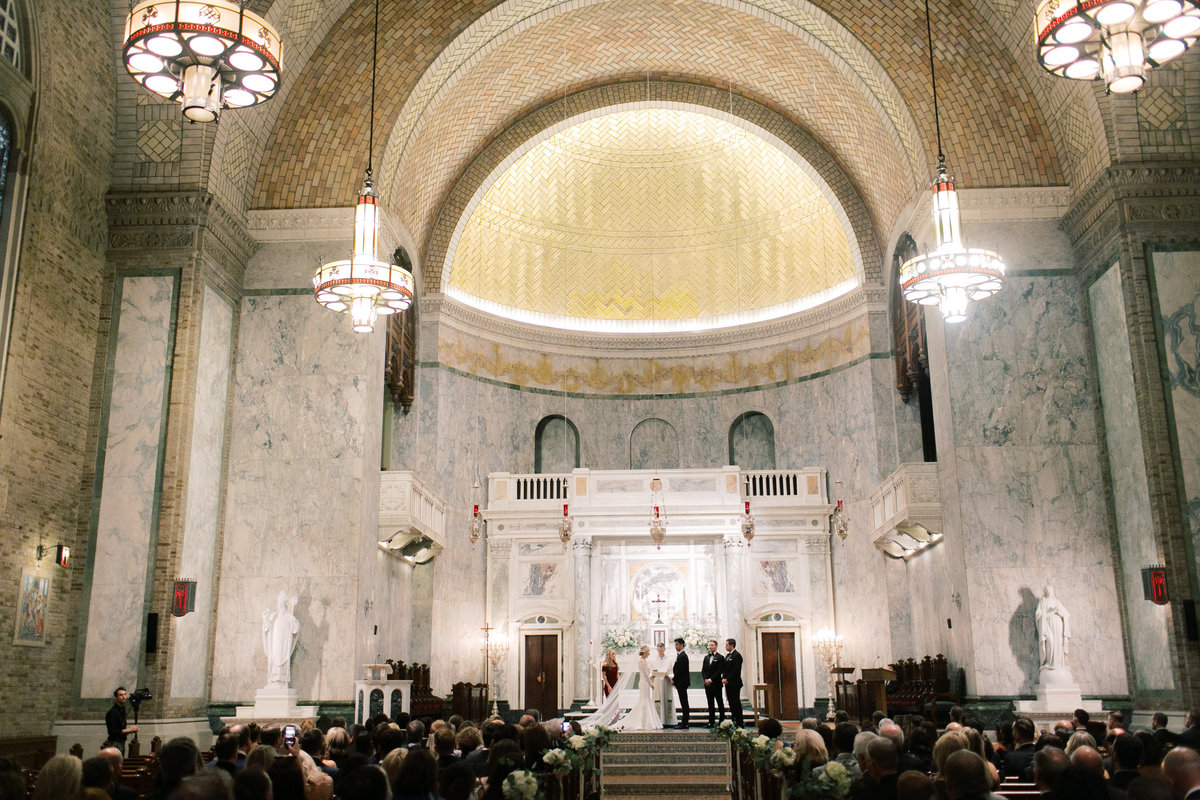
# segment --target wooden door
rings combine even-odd
[[[796,663],[795,632],[763,632],[762,637],[762,658],[764,682],[768,685],[768,714],[777,719],[795,720],[799,718],[798,685]]]
[[[524,638],[525,656],[525,672],[524,685],[525,709],[536,708],[540,711],[543,720],[555,718],[559,715],[558,700],[558,638],[555,634],[543,635],[526,634]]]

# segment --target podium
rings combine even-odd
[[[862,668],[862,677],[859,683],[859,720],[869,720],[876,710],[886,713],[887,709],[887,702],[885,685],[886,681],[894,681],[897,677],[896,672],[888,668]]]

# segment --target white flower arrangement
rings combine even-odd
[[[733,727],[733,722],[730,720],[723,720],[719,725],[720,729],[724,730],[728,730]]]
[[[848,792],[850,787],[851,781],[850,775],[844,765],[836,761],[831,761],[826,764],[821,780],[831,784],[838,797],[845,796]]]
[[[570,736],[567,740],[567,745],[572,749],[578,751],[583,749],[587,744],[585,737],[579,734]]]
[[[771,739],[765,735],[760,734],[752,739],[752,743],[758,750],[765,750],[770,747]]]
[[[608,629],[602,637],[602,647],[606,650],[610,648],[619,652],[632,650],[639,645],[639,634],[630,626]]]
[[[552,768],[562,766],[567,760],[566,754],[562,749],[556,748],[550,750],[543,754],[542,759],[543,763]]]
[[[709,641],[717,639],[717,635],[695,623],[691,623],[686,626],[680,635],[684,640],[686,647],[695,650],[706,650]]]
[[[538,793],[538,784],[536,776],[531,771],[517,770],[505,777],[502,787],[503,800],[536,800]]]
[[[784,769],[794,766],[796,759],[796,754],[793,748],[786,746],[771,753],[770,758],[770,768],[772,773],[778,777],[782,775]]]

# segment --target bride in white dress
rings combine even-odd
[[[640,676],[638,698],[634,706],[613,725],[614,729],[628,731],[640,731],[661,730],[663,726],[660,714],[653,699],[653,679],[648,660],[650,648],[643,644],[639,652],[638,672]]]

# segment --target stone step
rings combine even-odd
[[[655,743],[645,742],[631,742],[614,740],[605,750],[605,752],[666,752],[707,754],[724,757],[728,750],[728,744],[718,741],[690,741]]]
[[[603,774],[614,779],[637,777],[655,777],[679,768],[677,763],[673,764],[655,763],[617,764],[605,762]],[[727,768],[725,764],[692,763],[687,766],[689,774],[723,782],[727,775]]]

